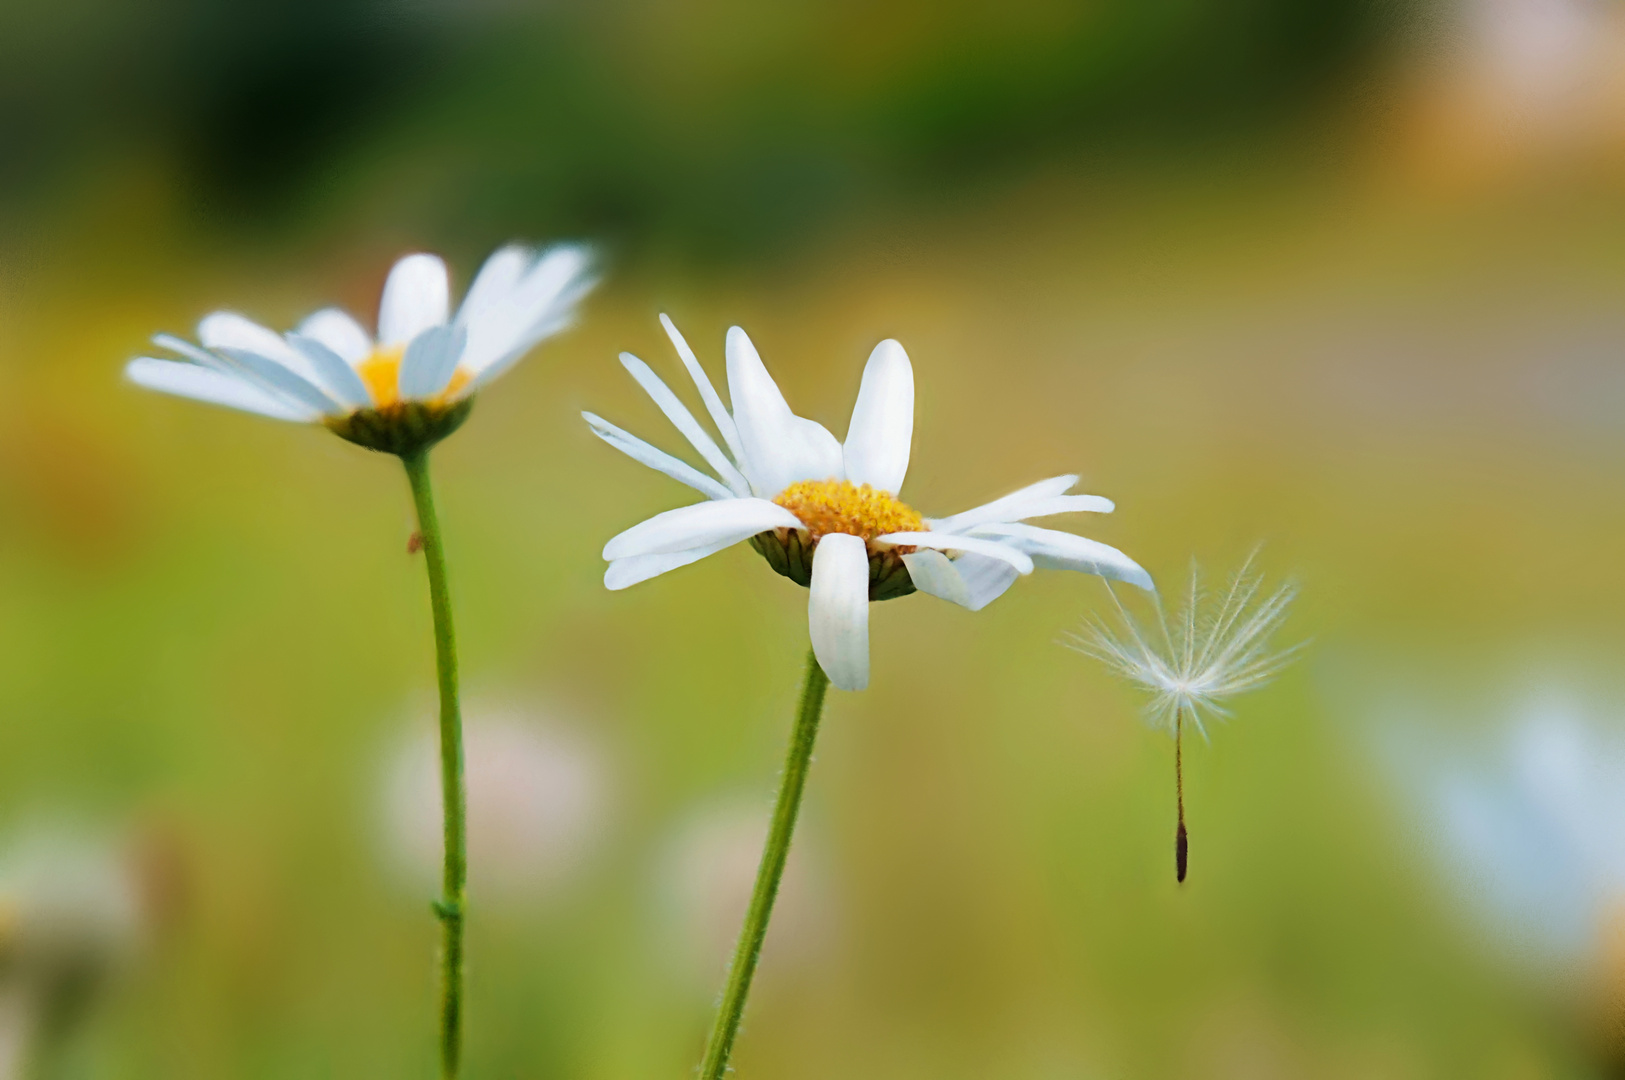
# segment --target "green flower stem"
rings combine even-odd
[[[725,1075],[788,855],[807,776],[829,679],[810,650],[804,685],[772,821],[745,921],[732,961],[727,985],[700,1071],[701,1080],[720,1080]]]
[[[462,1043],[463,952],[467,870],[464,759],[458,683],[458,667],[444,550],[431,488],[427,450],[401,456],[413,493],[428,577],[436,648],[440,713],[441,776],[444,814],[443,896],[432,906],[443,927],[441,1037],[441,1073],[443,1080],[454,1080],[459,1075]]]

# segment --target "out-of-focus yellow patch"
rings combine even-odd
[[[405,345],[379,347],[356,367],[357,373],[368,390],[374,403],[374,408],[383,409],[400,402],[399,381],[400,368],[404,357]],[[431,404],[444,404],[455,396],[473,377],[464,367],[457,367],[443,392],[427,400]]]

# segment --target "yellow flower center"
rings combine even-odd
[[[357,365],[356,371],[371,395],[377,409],[385,409],[399,403],[399,370],[404,357],[405,345],[381,346]],[[465,368],[457,367],[446,388],[439,394],[427,401],[432,404],[444,404],[469,382],[471,375]]]
[[[888,493],[874,489],[868,484],[858,486],[847,480],[800,481],[788,487],[773,500],[799,518],[815,543],[823,534],[836,533],[860,536],[867,542],[888,533],[925,531],[924,521],[918,512]]]

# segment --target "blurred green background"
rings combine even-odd
[[[489,249],[511,239],[599,241],[609,275],[581,321],[494,386],[436,460],[470,703],[474,813],[469,1077],[686,1077],[697,1062],[781,760],[805,645],[805,595],[743,546],[620,594],[602,589],[599,547],[618,530],[692,495],[595,441],[577,415],[587,407],[674,451],[678,440],[613,359],[622,348],[681,378],[655,317],[668,311],[717,377],[725,328],[744,324],[796,409],[842,433],[867,350],[894,335],[914,360],[919,408],[907,501],[941,515],[1067,470],[1119,505],[1114,516],[1065,525],[1127,550],[1176,594],[1193,556],[1221,575],[1262,540],[1264,567],[1303,586],[1286,635],[1315,640],[1308,656],[1185,757],[1193,875],[1173,883],[1171,742],[1140,724],[1134,694],[1058,641],[1108,599],[1095,579],[1041,572],[977,615],[920,595],[874,609],[872,689],[831,697],[792,874],[735,1062],[742,1077],[1051,1080],[1105,1077],[1576,1077],[1621,1075],[1616,1001],[1625,950],[1607,945],[1625,880],[1602,855],[1600,914],[1571,953],[1529,959],[1520,927],[1483,917],[1496,887],[1449,864],[1418,733],[1443,754],[1490,754],[1532,688],[1560,684],[1605,732],[1623,720],[1625,216],[1618,10],[1575,2],[1050,2],[898,4],[294,2],[72,0],[0,6],[0,506],[0,875],[0,930],[24,924],[41,878],[131,894],[96,944],[97,993],[45,1065],[70,1077],[430,1077],[434,1066],[433,787],[414,780],[433,708],[427,595],[399,466],[326,435],[142,393],[121,380],[123,361],[222,306],[280,328],[333,301],[370,322],[388,265],[407,250],[442,251],[463,284]],[[0,1068],[26,1004],[28,975],[0,977]],[[113,884],[67,867],[81,848]],[[1611,807],[1589,823],[1624,836]]]

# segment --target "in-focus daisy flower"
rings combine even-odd
[[[348,440],[371,449],[403,455],[432,446],[465,421],[476,394],[541,341],[570,325],[577,303],[593,285],[586,247],[562,244],[540,252],[513,244],[494,253],[479,271],[455,315],[451,310],[447,267],[438,256],[417,253],[398,260],[385,283],[374,337],[350,315],[334,307],[315,312],[287,334],[279,334],[235,312],[221,311],[206,316],[198,326],[198,345],[164,333],[154,337],[154,343],[184,359],[137,358],[126,368],[129,379],[148,388],[289,421],[322,424]]]
[[[1289,584],[1262,598],[1263,578],[1253,570],[1255,556],[1249,557],[1221,595],[1205,595],[1194,565],[1185,604],[1171,624],[1156,598],[1157,626],[1151,629],[1141,626],[1111,590],[1119,620],[1115,627],[1095,615],[1068,644],[1104,662],[1112,670],[1150,694],[1144,712],[1149,723],[1168,729],[1176,741],[1176,875],[1181,883],[1186,877],[1188,846],[1182,791],[1182,731],[1187,717],[1206,739],[1206,720],[1231,716],[1224,703],[1229,698],[1265,685],[1290,663],[1306,643],[1273,652],[1268,639],[1283,621],[1297,589]]]
[[[603,550],[608,588],[626,588],[747,539],[777,572],[808,588],[811,654],[775,809],[751,898],[700,1073],[702,1080],[721,1080],[726,1074],[793,834],[828,685],[862,690],[869,677],[868,604],[922,591],[977,611],[1037,566],[1078,570],[1153,588],[1149,575],[1123,553],[1095,541],[1026,523],[1031,519],[1078,511],[1111,512],[1113,504],[1097,496],[1067,494],[1079,479],[1070,475],[1046,480],[974,509],[941,519],[926,518],[898,497],[911,459],[914,394],[912,367],[901,345],[890,339],[877,345],[867,362],[844,443],[819,424],[793,414],[742,328],[732,327],[726,337],[727,405],[672,322],[662,314],[662,323],[706,408],[721,444],[642,360],[623,352],[621,361],[713,472],[709,475],[590,413],[582,414],[596,434],[631,457],[699,491],[708,501],[660,513],[612,538]]]
[[[623,589],[747,539],[777,572],[809,588],[809,630],[816,659],[834,685],[847,691],[865,688],[869,675],[868,604],[921,591],[978,611],[1036,567],[1076,570],[1152,588],[1151,576],[1122,552],[1085,537],[1028,524],[1028,520],[1073,512],[1112,512],[1112,501],[1094,495],[1068,495],[1079,478],[1073,474],[1044,480],[982,506],[943,518],[927,518],[898,497],[910,462],[915,387],[909,358],[896,340],[881,341],[867,361],[845,440],[840,442],[820,424],[793,414],[744,330],[733,326],[726,338],[727,387],[732,408],[724,403],[686,341],[666,316],[660,317],[722,440],[720,445],[646,363],[626,352],[619,359],[712,470],[710,476],[591,413],[583,414],[594,432],[617,449],[702,493],[708,501],[661,513],[612,538],[603,550],[608,588]]]
[[[587,248],[565,244],[539,252],[516,244],[495,252],[476,275],[459,309],[453,315],[446,265],[434,255],[412,254],[395,263],[384,286],[375,339],[351,316],[333,307],[316,312],[292,331],[280,335],[236,313],[218,311],[201,320],[197,345],[166,334],[153,341],[184,359],[137,358],[125,369],[131,381],[149,388],[288,421],[320,423],[348,441],[401,458],[412,491],[419,527],[407,551],[424,553],[433,619],[440,700],[441,810],[445,818],[442,898],[433,907],[442,924],[441,1076],[459,1076],[462,1038],[463,949],[467,875],[465,778],[457,657],[444,550],[430,482],[429,451],[467,419],[476,393],[541,341],[570,324],[576,304],[592,286]]]

